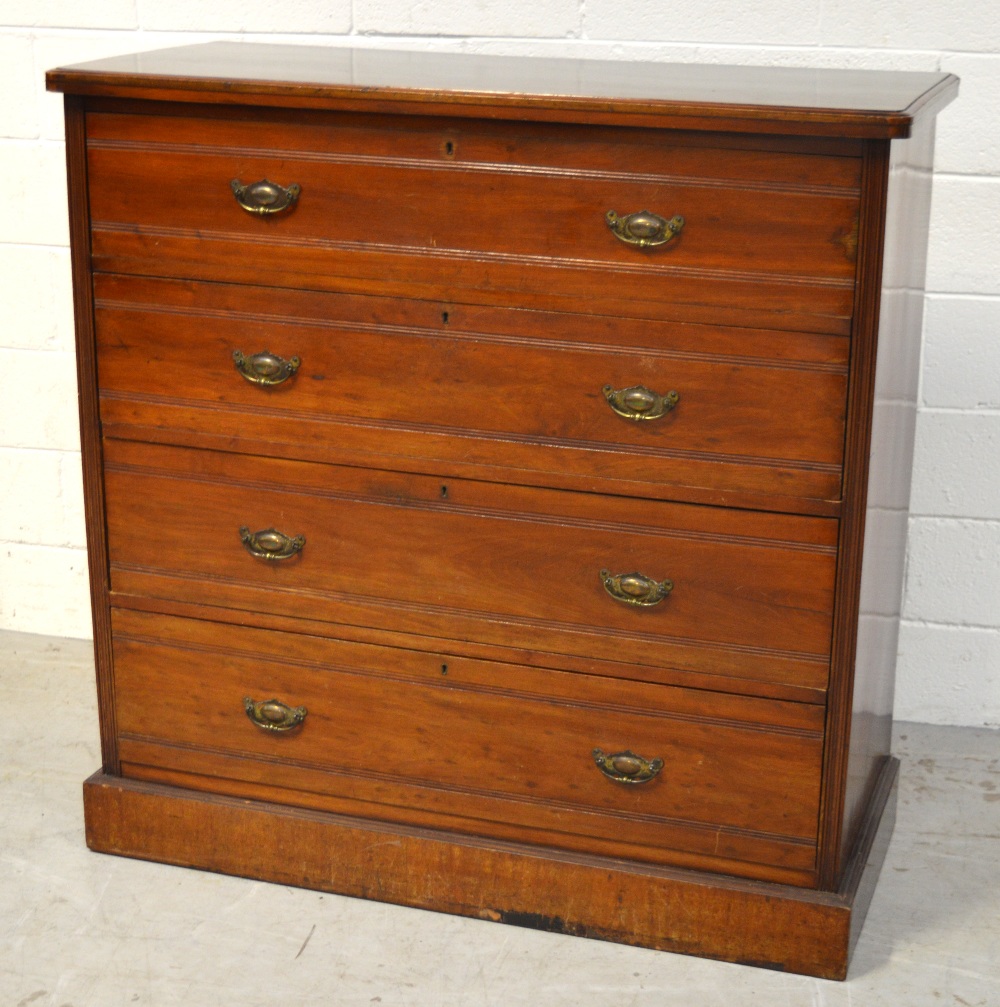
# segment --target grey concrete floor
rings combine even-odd
[[[0,632],[0,693],[4,715],[0,741],[0,1007],[175,1007],[298,1007],[302,1005],[409,1007],[473,1007],[477,1005],[552,1007],[800,1007],[997,1007],[1000,1003],[1000,732],[898,724],[896,750],[903,762],[899,817],[889,855],[846,983],[836,983],[549,934],[90,853],[84,845],[80,784],[100,764],[90,645],[77,641]]]

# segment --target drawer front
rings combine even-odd
[[[555,143],[555,158],[543,144],[524,140],[514,125],[487,150],[472,137],[449,142],[455,124],[399,138],[400,123],[387,126],[370,117],[359,125],[288,125],[272,137],[258,121],[92,115],[87,123],[94,261],[98,270],[328,288],[349,284],[374,290],[441,288],[590,303],[612,283],[621,314],[673,313],[677,306],[719,306],[779,315],[798,312],[842,318],[850,314],[859,195],[855,185],[812,181],[817,157],[774,153],[769,172],[761,167],[761,152],[688,148],[681,159],[661,139],[657,157],[642,157],[645,170],[635,168],[627,157],[636,144],[573,128],[569,135],[587,138],[571,163],[564,163],[566,143]],[[683,230],[659,247],[643,247],[618,239],[606,220],[609,212],[623,218],[645,210],[665,220],[683,217]],[[234,179],[247,185],[265,180],[301,191],[287,210],[266,216],[244,211],[230,187]]]
[[[500,466],[514,472],[581,480],[602,471],[609,489],[620,492],[622,481],[672,499],[694,491],[830,501],[839,500],[846,392],[847,340],[833,337],[567,315],[359,297],[115,277],[97,278],[97,325],[104,425],[174,428],[178,437],[208,431],[247,452],[269,442],[359,452],[371,443],[375,454]],[[254,368],[254,354],[275,372],[261,376]],[[299,364],[294,373],[275,359]]]
[[[156,770],[221,778],[220,790],[246,783],[280,788],[287,803],[333,799],[365,803],[364,814],[421,824],[446,815],[445,825],[470,832],[511,837],[683,865],[685,855],[740,860],[808,873],[813,868],[821,757],[821,708],[700,693],[641,684],[625,690],[619,682],[523,668],[118,611],[115,616],[115,689],[122,760],[125,773],[156,777]],[[646,782],[621,782],[602,773],[594,759],[595,748],[610,756],[630,752],[645,760]],[[293,713],[271,707],[250,717],[244,701],[278,701]],[[260,727],[277,722],[288,731]]]
[[[824,688],[828,666],[835,567],[836,522],[660,503],[374,471],[109,441],[106,446],[109,543],[113,591],[163,594],[181,601],[237,607],[451,637],[471,633],[470,639],[652,665],[675,664],[692,670]],[[274,529],[291,540],[303,535],[305,546],[280,562],[256,558],[241,543],[241,528],[246,536]]]

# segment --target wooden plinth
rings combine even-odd
[[[265,803],[220,797],[96,773],[84,785],[87,842],[93,850],[563,933],[789,971],[831,979],[843,979],[884,857],[894,821],[898,761],[887,760],[869,807],[860,841],[839,892],[820,892],[671,869],[383,823]]]

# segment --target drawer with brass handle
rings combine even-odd
[[[718,704],[710,693],[614,681],[434,654],[315,639],[309,649],[294,635],[127,612],[116,613],[115,665],[123,764],[126,774],[169,781],[174,773],[216,778],[212,786],[234,795],[254,794],[256,788],[281,787],[289,799],[416,824],[437,820],[462,832],[493,834],[497,822],[509,837],[558,846],[624,854],[662,863],[745,861],[725,868],[752,877],[809,877],[813,866],[822,721],[822,708],[732,696]]]
[[[530,638],[538,649],[708,673],[731,669],[750,690],[756,678],[822,689],[825,685],[831,635],[836,523],[827,519],[788,517],[454,480],[287,461],[280,458],[249,459],[191,450],[111,441],[106,442],[109,542],[113,590],[292,616],[427,632],[446,637],[466,634],[504,646]],[[256,560],[241,543],[251,528],[264,528],[262,551],[290,555],[293,534],[309,544],[284,562]]]
[[[120,436],[144,436],[144,427],[158,438],[190,443],[211,428],[225,447],[257,452],[269,441],[318,460],[352,460],[352,452],[378,453],[426,470],[431,462],[494,470],[509,482],[523,479],[620,492],[624,486],[641,494],[746,505],[767,498],[772,509],[834,509],[840,493],[846,399],[847,340],[835,337],[568,315],[309,293],[98,276],[96,285],[103,423]]]
[[[473,300],[507,299],[510,289],[541,304],[592,304],[613,287],[619,314],[697,317],[709,304],[782,318],[809,317],[808,328],[840,332],[851,311],[855,266],[852,241],[859,213],[856,165],[846,157],[833,166],[816,165],[821,158],[774,152],[766,184],[759,179],[764,152],[685,148],[683,158],[644,156],[642,169],[627,157],[636,140],[616,130],[590,140],[592,166],[561,167],[551,151],[522,138],[520,126],[484,126],[489,142],[477,144],[475,124],[441,122],[438,136],[411,136],[401,138],[392,118],[366,120],[367,146],[353,132],[318,123],[273,130],[253,120],[96,113],[87,122],[94,265],[100,271],[342,289],[345,283],[399,294],[404,273],[409,289],[460,291]],[[441,157],[441,143],[454,128],[472,133],[452,157]],[[131,195],[141,187],[156,191],[157,199],[138,201]],[[436,196],[447,189],[451,212],[442,213]],[[502,154],[496,142],[505,130],[507,142]],[[247,258],[250,249],[255,273],[248,277]]]

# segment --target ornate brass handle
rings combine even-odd
[[[607,754],[595,747],[592,752],[596,765],[605,776],[617,782],[632,784],[646,783],[656,777],[665,765],[660,757],[648,760],[628,750],[619,753]]]
[[[240,206],[249,213],[256,215],[272,215],[288,210],[296,203],[302,188],[297,184],[292,184],[286,188],[264,179],[258,182],[244,185],[237,179],[232,179],[230,185],[233,193]]]
[[[243,703],[248,718],[259,728],[270,731],[289,731],[302,723],[308,712],[305,707],[297,707],[293,708],[276,699],[258,702],[249,697],[244,697]]]
[[[236,349],[232,355],[236,369],[244,379],[253,384],[268,386],[275,386],[281,384],[296,373],[301,363],[299,356],[293,356],[287,361],[267,350],[248,356]]]
[[[609,210],[606,214],[607,224],[618,239],[628,244],[642,248],[656,247],[667,243],[680,233],[685,223],[683,216],[676,215],[668,220],[646,210],[619,217],[615,211]]]
[[[599,575],[606,591],[613,599],[630,605],[648,607],[658,604],[673,591],[673,582],[669,580],[657,581],[636,572],[628,574],[612,575],[607,569],[602,569]]]
[[[679,401],[679,393],[671,389],[666,395],[661,395],[641,385],[616,390],[610,385],[604,385],[602,392],[613,411],[620,416],[634,421],[653,420],[661,417],[673,410]]]
[[[305,544],[305,537],[301,535],[290,537],[273,528],[251,533],[248,527],[244,526],[239,529],[240,538],[248,553],[256,558],[272,561],[287,560],[301,552]]]

